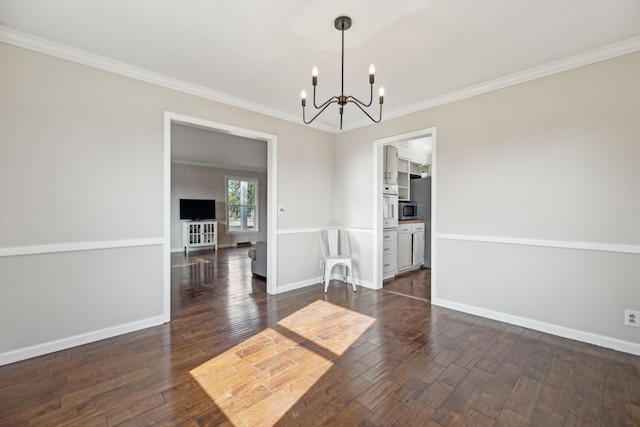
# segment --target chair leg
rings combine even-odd
[[[324,275],[324,293],[327,293],[328,288],[330,280],[331,274],[331,270],[327,271],[327,266],[325,266],[324,272],[323,277]]]
[[[352,284],[354,292],[356,292],[356,287],[353,272],[353,268],[349,268],[349,273],[350,271],[351,275]]]

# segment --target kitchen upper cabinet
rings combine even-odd
[[[383,175],[385,184],[398,185],[398,149],[395,147],[387,144],[384,148],[384,162],[383,167],[384,171]]]
[[[398,199],[401,201],[406,201],[410,200],[410,181],[409,166],[411,162],[408,159],[398,158],[398,171],[397,175],[398,191]]]
[[[414,162],[409,159],[399,157],[398,160],[397,173],[398,195],[398,199],[401,201],[407,201],[411,200],[411,178],[419,178],[421,175],[421,168],[419,163]]]

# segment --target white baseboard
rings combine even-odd
[[[374,287],[373,282],[361,280],[356,280],[356,285],[366,288],[374,290],[382,289]]]
[[[322,280],[321,276],[313,278],[280,286],[278,286],[278,293],[281,293],[303,288],[308,286],[320,284],[321,280]],[[373,287],[373,283],[368,281],[356,280],[356,285],[375,290],[376,288]],[[343,279],[342,275],[332,274],[331,280],[335,280],[342,281]]]
[[[237,243],[232,243],[220,244],[216,247],[221,248],[233,248],[237,247]]]
[[[57,340],[24,348],[9,351],[4,353],[0,353],[0,366],[63,350],[101,340],[163,324],[165,323],[163,315],[99,330]]]
[[[321,280],[321,277],[318,277],[305,280],[284,285],[276,287],[278,294],[294,290],[299,289],[313,285],[319,284]]]
[[[521,317],[455,302],[449,300],[438,298],[431,298],[432,305],[443,307],[486,318],[515,325],[561,337],[596,345],[615,350],[640,356],[640,344],[578,330]]]

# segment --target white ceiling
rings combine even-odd
[[[171,135],[171,157],[172,161],[180,163],[237,170],[245,170],[259,172],[267,172],[267,142],[242,137],[189,125],[172,124]]]
[[[99,64],[105,58],[135,67],[137,77],[143,69],[191,85],[209,97],[301,123],[300,90],[312,91],[310,72],[314,64],[320,69],[318,96],[323,100],[340,93],[340,34],[332,25],[336,16],[347,15],[353,19],[353,27],[345,33],[345,94],[364,99],[369,97],[368,68],[370,61],[376,64],[376,93],[379,83],[385,86],[384,117],[391,117],[424,108],[455,93],[563,61],[556,69],[640,49],[640,0],[304,0],[125,0],[0,0],[0,40],[41,50],[49,50],[63,57],[78,57],[78,51],[64,53],[66,46],[103,57],[92,61]],[[337,106],[331,106],[313,124],[334,132],[338,124]],[[344,120],[346,129],[369,123],[354,105],[346,105]],[[49,45],[31,36],[55,42]]]

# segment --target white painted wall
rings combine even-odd
[[[165,110],[278,136],[278,190],[287,211],[276,219],[279,228],[320,227],[333,222],[333,135],[298,125],[17,47],[0,42],[0,183],[0,296],[0,365],[162,322],[166,315],[163,311],[163,119]],[[282,277],[300,280],[318,276],[316,269],[293,263],[281,263]],[[291,247],[286,239],[279,243],[279,259],[292,259],[300,250],[297,245],[317,246],[315,235],[306,236]],[[289,285],[279,281],[278,287]]]
[[[181,198],[190,199],[214,199],[216,203],[216,218],[218,222],[218,243],[219,247],[233,246],[238,242],[267,240],[267,174],[263,173],[197,166],[172,163],[171,168],[171,247],[172,251],[184,250],[182,243],[182,222],[179,218],[179,202]],[[228,234],[226,216],[226,176],[233,177],[258,178],[259,226],[259,233]]]
[[[640,110],[640,52],[543,78],[338,135],[336,139],[336,162],[335,209],[337,221],[356,227],[372,227],[371,183],[372,147],[374,140],[433,126],[437,127],[437,265],[433,303],[440,304],[640,354],[640,329],[623,326],[623,308],[640,309],[640,241],[638,184],[640,180],[640,122],[637,115]],[[624,245],[631,253],[571,249],[584,244]],[[509,244],[516,239],[532,239],[554,245],[569,243],[569,249]],[[369,259],[373,254],[365,249],[358,256]],[[498,243],[479,241],[484,237],[504,242]],[[471,241],[451,240],[461,236]]]

